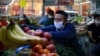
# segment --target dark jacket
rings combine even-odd
[[[39,24],[45,26],[49,26],[53,24],[54,20],[54,18],[49,18],[47,14],[46,16],[44,16],[39,20]]]
[[[79,50],[81,47],[81,46],[78,41],[76,34],[76,30],[74,25],[70,23],[66,24],[64,28],[60,31],[57,31],[57,30],[54,25],[51,25],[47,27],[41,28],[41,29],[42,30],[46,32],[50,32],[52,36],[52,39],[58,44],[64,45],[65,46],[69,46],[76,49],[78,48]],[[38,28],[33,26],[25,25],[29,27],[30,27],[30,28],[35,30],[40,28]],[[21,26],[22,28],[26,26]]]
[[[69,23],[67,24],[66,24],[64,28],[60,31],[57,31],[57,30],[54,25],[52,25],[41,29],[44,31],[50,32],[54,41],[57,43],[61,44],[65,46],[69,46],[75,48],[81,48],[81,46],[78,41],[77,39],[75,26],[73,24]]]

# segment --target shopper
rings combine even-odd
[[[100,14],[94,14],[94,23],[90,24],[88,27],[88,31],[90,42],[97,44],[100,43]]]
[[[97,52],[99,51],[95,51],[98,49],[94,47],[96,46],[100,46],[100,45],[97,44],[100,44],[100,14],[96,13],[94,14],[93,15],[94,19],[94,23],[90,24],[88,27],[88,32],[90,43],[90,56],[92,53],[91,54],[92,49],[96,50],[92,52]],[[100,52],[99,53],[100,55]]]
[[[48,33],[48,36],[52,37],[52,38],[55,42],[55,44],[59,44],[65,47],[69,47],[75,52],[76,56],[85,56],[84,51],[83,52],[82,48],[77,39],[75,27],[73,24],[67,22],[68,14],[62,10],[58,10],[55,15],[54,23],[55,24],[47,27],[45,27],[40,30],[39,28],[40,32],[41,30]],[[62,55],[65,56],[67,55]],[[61,54],[60,56],[62,56]],[[39,32],[39,31],[38,30],[38,32]]]
[[[53,24],[54,18],[54,11],[50,9],[47,11],[47,15],[43,16],[39,21],[39,24],[43,26],[48,26]]]

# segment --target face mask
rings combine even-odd
[[[58,27],[58,29],[63,27],[63,21],[59,22],[54,21],[54,24],[57,29]]]
[[[100,24],[100,21],[96,20],[94,20],[94,23],[99,24]]]
[[[47,17],[52,18],[54,17],[50,15]]]

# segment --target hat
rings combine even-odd
[[[60,14],[66,17],[67,18],[68,18],[68,14],[62,10],[58,10],[55,14]]]

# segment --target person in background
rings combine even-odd
[[[94,23],[90,24],[88,27],[88,31],[90,42],[97,44],[100,43],[100,14],[94,14]]]
[[[48,26],[53,24],[54,18],[54,11],[50,9],[47,11],[47,15],[43,16],[39,21],[39,24],[44,26]]]
[[[67,22],[68,14],[62,10],[58,10],[55,15],[54,22],[53,20],[54,24],[40,29],[37,29],[39,33],[39,30],[45,32],[49,33],[48,34],[48,36],[52,37],[52,38],[55,43],[55,44],[59,44],[63,46],[64,47],[70,47],[76,55],[77,56],[85,56],[85,54],[83,50],[82,51],[82,47],[79,43],[77,37],[75,26],[71,23],[69,23]],[[61,56],[63,55],[58,54]],[[64,55],[62,56],[67,56],[65,55]]]
[[[90,52],[93,48],[94,49],[96,50],[94,51],[92,52],[98,52],[96,51],[98,49],[95,49],[95,45],[96,46],[100,46],[100,45],[97,44],[100,44],[100,14],[97,13],[93,14],[93,15],[94,19],[94,23],[90,24],[88,27],[88,32],[90,43],[92,46],[90,46],[90,50],[91,48]],[[99,50],[99,54],[100,56],[100,52]]]

